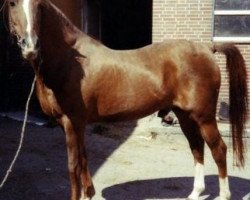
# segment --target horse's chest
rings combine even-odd
[[[53,91],[45,86],[44,84],[38,81],[37,84],[37,96],[40,103],[42,109],[44,113],[51,116],[58,117],[60,114],[61,116],[61,109],[56,99]]]

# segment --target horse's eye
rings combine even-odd
[[[13,1],[9,1],[11,2],[9,3],[11,7],[13,7],[17,4]]]

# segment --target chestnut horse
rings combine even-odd
[[[188,198],[196,200],[205,189],[204,176],[204,142],[206,142],[210,149],[219,170],[220,200],[230,199],[226,159],[226,147],[217,128],[216,117],[216,107],[220,85],[220,71],[213,54],[217,52],[225,53],[227,60],[227,68],[230,80],[230,119],[232,126],[232,136],[234,153],[237,164],[244,165],[244,151],[242,138],[247,109],[247,98],[246,71],[243,57],[237,47],[231,44],[204,44],[183,40],[171,40],[147,46],[139,49],[119,51],[110,49],[88,36],[73,25],[59,9],[47,0],[6,0],[8,7],[10,31],[16,36],[24,58],[30,61],[34,69],[36,79],[36,92],[42,108],[45,113],[56,118],[65,131],[68,157],[68,166],[71,185],[71,200],[91,199],[94,194],[94,189],[88,168],[83,134],[86,124],[99,121],[116,121],[137,119],[160,110],[162,114],[173,110],[179,119],[180,125],[189,142],[195,163],[195,171],[194,188]]]

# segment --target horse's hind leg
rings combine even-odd
[[[91,177],[88,168],[87,164],[87,160],[84,142],[84,134],[83,136],[84,129],[84,125],[80,121],[79,123],[71,121],[67,116],[63,116],[59,122],[63,126],[66,136],[66,142],[68,157],[68,167],[71,184],[71,200],[80,200],[87,199],[85,200],[91,199],[94,194],[94,189]]]
[[[204,139],[208,145],[211,151],[213,157],[217,165],[219,173],[220,196],[220,200],[226,200],[230,199],[231,195],[229,188],[227,169],[226,156],[227,148],[223,140],[222,139],[217,127],[216,119],[204,121],[199,124],[202,135]]]
[[[194,158],[195,166],[195,173],[193,189],[191,193],[188,198],[189,199],[197,200],[201,193],[205,190],[204,175],[204,141],[201,135],[199,128],[197,124],[194,120],[191,120],[188,113],[178,109],[175,109],[174,111],[179,120],[180,126],[188,141]]]
[[[231,195],[229,188],[228,178],[227,173],[226,158],[226,154],[227,148],[221,137],[217,127],[216,119],[205,120],[204,121],[205,117],[202,118],[200,114],[198,119],[187,112],[177,109],[174,110],[179,120],[181,127],[189,142],[196,164],[195,169],[195,173],[194,188],[192,192],[189,196],[189,199],[198,199],[198,197],[205,188],[204,181],[203,162],[204,164],[204,140],[208,145],[211,151],[213,157],[218,167],[219,174],[220,194],[220,200],[226,200],[230,199]]]

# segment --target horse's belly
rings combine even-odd
[[[106,119],[110,121],[115,121],[126,120],[137,119],[148,115],[162,108],[162,107],[166,107],[167,101],[164,94],[164,96],[157,93],[153,93],[153,94],[148,91],[146,92],[148,93],[140,93],[140,92],[131,96],[127,95],[115,96],[109,96],[111,95],[104,96],[98,99],[97,104],[97,108],[98,116],[102,119]]]
[[[93,79],[86,77],[82,85],[82,92],[84,97],[84,101],[90,109],[89,115],[93,115],[93,109],[94,111],[94,115],[99,117],[99,119],[124,120],[132,118],[139,118],[152,113],[171,103],[173,96],[170,81],[164,79],[164,75],[161,69],[155,70],[149,70],[144,67],[137,66],[134,70],[121,68],[112,69],[111,67],[100,73],[100,77]]]

